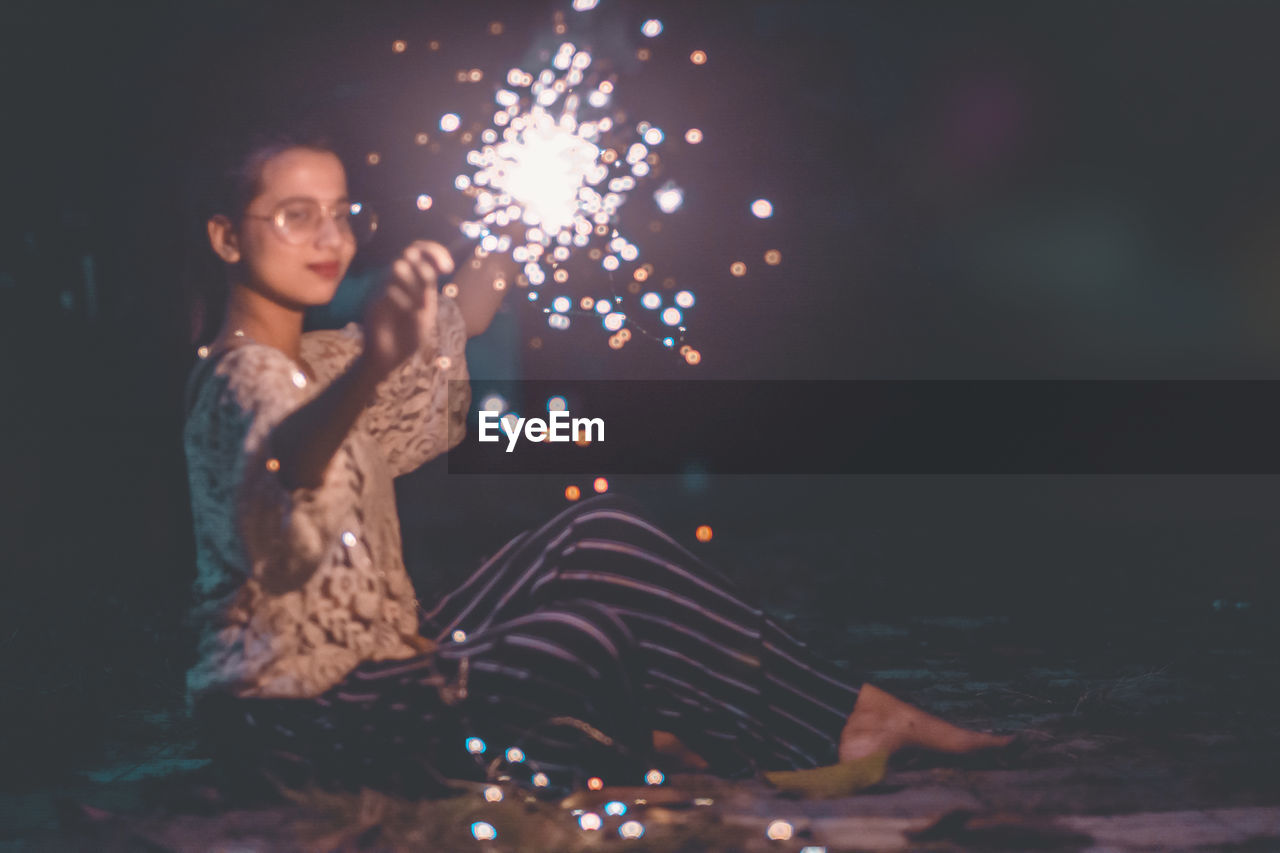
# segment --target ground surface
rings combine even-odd
[[[900,754],[882,783],[857,795],[825,800],[795,800],[756,782],[725,782],[697,775],[671,775],[660,790],[603,792],[632,805],[626,817],[606,816],[602,832],[583,832],[570,809],[588,803],[528,802],[510,793],[502,803],[486,803],[477,790],[447,801],[409,802],[373,793],[340,797],[300,791],[297,800],[259,808],[204,806],[190,796],[202,764],[173,708],[159,708],[118,720],[100,766],[78,768],[54,782],[10,792],[0,802],[1,850],[128,850],[237,851],[296,850],[569,850],[628,847],[635,850],[800,850],[807,846],[838,850],[1280,850],[1280,724],[1267,645],[1275,635],[1263,613],[1207,608],[1202,613],[1073,628],[1071,619],[1018,624],[1004,618],[915,618],[809,630],[810,640],[877,663],[868,680],[963,725],[1027,733],[1023,752],[969,761]],[[469,834],[475,820],[491,822],[499,839],[482,845]],[[624,841],[616,833],[626,818],[642,822],[644,838]]]

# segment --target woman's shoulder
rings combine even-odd
[[[193,366],[188,378],[186,389],[187,414],[189,418],[202,400],[227,399],[228,395],[245,408],[253,408],[254,401],[306,386],[306,376],[289,357],[274,347],[247,339],[210,351],[206,351]]]

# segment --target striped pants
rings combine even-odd
[[[363,663],[332,689],[313,699],[237,699],[221,696],[202,717],[206,734],[220,754],[269,755],[325,783],[348,781],[428,792],[449,778],[506,779],[559,791],[580,786],[592,775],[612,784],[642,784],[653,761],[652,731],[671,731],[722,776],[739,777],[765,770],[808,767],[835,762],[839,734],[856,701],[857,689],[762,612],[743,601],[728,578],[698,558],[616,496],[605,495],[569,507],[540,528],[517,535],[422,619],[421,632],[440,643],[437,652],[409,659]]]

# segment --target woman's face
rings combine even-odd
[[[339,159],[331,153],[298,148],[285,151],[270,159],[263,167],[261,178],[262,192],[248,204],[239,229],[239,250],[245,283],[277,302],[297,309],[326,304],[331,300],[355,253],[356,241],[350,230],[332,219],[336,211],[347,212],[349,204],[345,172]],[[324,208],[318,230],[301,242],[290,242],[278,230],[273,218],[283,204],[309,198]]]

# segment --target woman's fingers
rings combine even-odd
[[[423,258],[434,266],[439,276],[447,276],[455,272],[455,264],[448,250],[438,242],[425,240],[419,240],[412,244],[411,249],[417,249]]]

